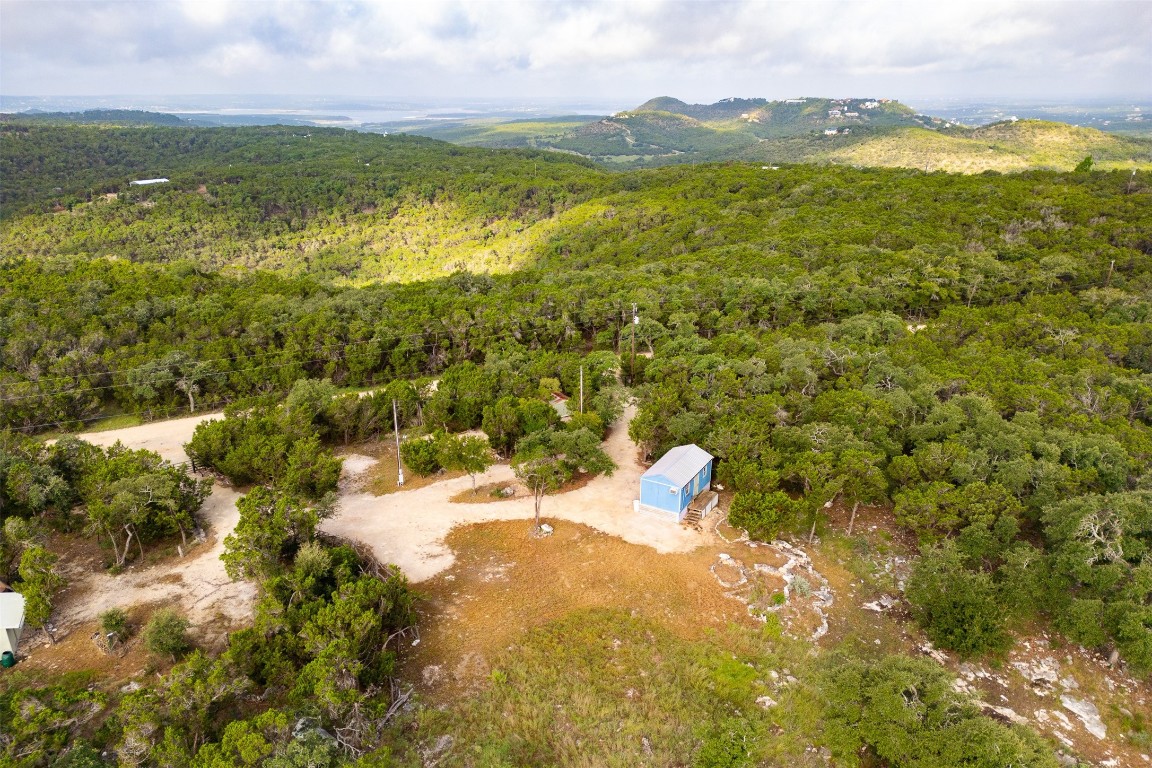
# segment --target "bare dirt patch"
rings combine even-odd
[[[707,545],[687,553],[661,554],[646,546],[631,544],[583,525],[554,521],[555,534],[542,538],[530,537],[531,523],[524,521],[499,521],[456,528],[446,539],[457,555],[451,568],[419,584],[419,644],[406,643],[403,676],[435,701],[447,701],[485,682],[489,661],[529,629],[540,626],[584,607],[609,607],[623,609],[660,623],[679,636],[694,640],[734,622],[752,623],[743,605],[727,598],[708,570],[719,549]]]

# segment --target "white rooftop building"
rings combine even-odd
[[[14,592],[0,593],[0,653],[8,651],[16,655],[19,641],[23,632],[24,622],[25,599],[21,594]]]

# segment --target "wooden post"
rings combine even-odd
[[[633,302],[633,321],[631,335],[631,358],[630,379],[629,384],[634,386],[635,366],[635,338],[636,330],[639,321],[637,313],[637,305]]]
[[[584,412],[584,369],[583,364],[580,368],[580,390],[579,411],[582,415]]]
[[[404,477],[400,454],[400,440],[398,426],[398,415],[396,401],[393,397],[392,402],[394,418],[394,431],[397,453],[398,480],[397,484],[399,488],[404,486]]]

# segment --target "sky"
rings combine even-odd
[[[826,97],[1071,99],[1152,96],[1152,2],[1096,0],[966,2],[959,0],[909,2],[792,0],[634,0],[598,1],[409,0],[0,0],[0,93],[11,95],[286,94],[429,101],[457,98],[603,100],[626,105],[665,95],[703,104],[727,97]]]

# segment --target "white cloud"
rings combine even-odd
[[[130,92],[156,88],[168,92],[363,92],[367,95],[436,96],[419,90],[487,95],[543,94],[592,95],[598,88],[641,96],[655,92],[716,97],[753,86],[764,96],[819,92],[843,94],[842,84],[883,94],[911,87],[925,93],[959,86],[989,93],[1040,85],[1051,95],[1062,91],[1148,94],[1152,53],[1152,3],[1138,1],[968,2],[923,3],[766,0],[727,2],[672,0],[559,2],[426,0],[420,2],[271,0],[153,0],[147,3],[118,0],[3,0],[0,30],[1,89],[8,93]]]

